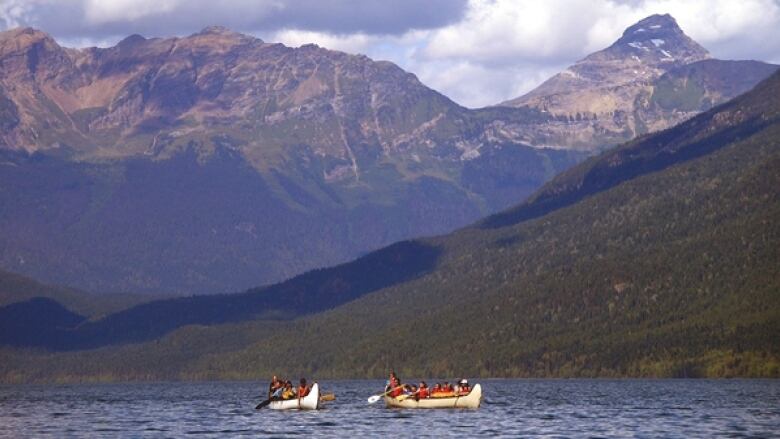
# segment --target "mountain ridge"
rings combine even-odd
[[[166,364],[154,377],[211,379],[221,377],[252,378],[291,366],[295,372],[328,377],[381,376],[391,367],[407,375],[540,376],[775,376],[780,375],[780,354],[774,341],[780,333],[776,274],[780,236],[772,221],[780,216],[779,193],[780,73],[775,73],[752,91],[669,130],[642,138],[596,157],[553,180],[530,200],[567,196],[580,189],[594,170],[613,172],[595,181],[608,186],[537,218],[506,222],[496,227],[468,227],[446,236],[414,241],[436,250],[435,262],[418,276],[389,285],[329,310],[287,322],[247,321],[209,327],[186,325],[154,342],[58,354],[9,353],[10,365],[1,370],[5,377],[17,377],[39,355],[54,355],[56,376],[69,376],[81,359],[90,358],[88,371],[76,370],[76,376],[116,376],[135,379],[148,373],[147,364]],[[119,366],[116,359],[137,356],[142,359]],[[650,172],[640,164],[664,164]],[[356,268],[361,276],[381,276]],[[34,364],[29,377],[44,370]],[[225,346],[213,347],[214,340],[224,340]],[[709,140],[714,146],[698,149]],[[634,175],[625,179],[622,170]]]

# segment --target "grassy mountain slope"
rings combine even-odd
[[[420,241],[427,248],[439,249],[434,270],[415,278],[383,289],[323,313],[287,322],[258,321],[216,326],[187,326],[153,342],[58,354],[6,349],[0,372],[6,381],[39,380],[199,378],[253,378],[278,372],[328,376],[379,376],[392,366],[404,375],[602,376],[780,376],[780,277],[777,269],[780,253],[780,74],[775,74],[753,91],[670,130],[640,139],[593,159],[559,176],[522,206],[454,234]],[[533,215],[518,215],[536,205],[547,207]]]

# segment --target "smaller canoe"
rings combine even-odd
[[[415,398],[402,395],[396,398],[388,396],[384,396],[385,402],[387,407],[398,408],[418,408],[422,409],[445,408],[466,408],[475,409],[480,406],[482,398],[481,385],[476,383],[469,394],[461,396],[443,397],[433,397],[416,400]]]
[[[268,405],[269,408],[275,410],[292,410],[296,409],[303,410],[315,410],[319,408],[320,402],[320,394],[318,384],[314,383],[308,395],[299,400],[298,398],[286,400],[279,400],[271,401]]]

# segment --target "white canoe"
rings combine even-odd
[[[314,383],[308,395],[301,399],[295,398],[296,399],[271,401],[268,406],[270,409],[277,410],[289,410],[293,409],[308,410],[315,410],[319,408],[320,398],[320,394],[318,384]]]
[[[482,398],[481,385],[476,383],[469,394],[462,396],[458,396],[438,398],[427,398],[416,400],[412,397],[408,397],[404,394],[397,398],[393,398],[389,396],[384,396],[385,402],[387,407],[402,408],[419,408],[423,409],[436,408],[468,408],[475,409],[480,406]]]

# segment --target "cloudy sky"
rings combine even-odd
[[[505,0],[97,0],[0,0],[0,29],[22,26],[32,26],[50,33],[63,45],[72,47],[107,46],[130,34],[138,33],[148,37],[192,34],[209,25],[221,25],[274,42],[295,46],[312,42],[321,46],[393,61],[416,75],[427,85],[442,92],[460,104],[471,107],[489,105],[524,94],[551,75],[589,53],[609,45],[631,24],[653,13],[671,13],[686,33],[710,50],[716,57],[728,59],[755,59],[780,63],[780,0]]]

